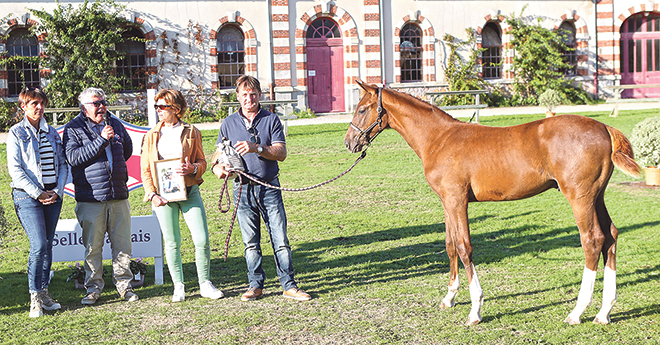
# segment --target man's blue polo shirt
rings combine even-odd
[[[262,146],[269,146],[278,143],[285,143],[285,138],[282,124],[278,116],[262,108],[253,121],[251,127],[256,129],[257,135]],[[222,122],[216,144],[222,141],[223,136],[231,141],[232,146],[239,141],[250,141],[251,136],[248,130],[245,118],[240,114],[241,109],[229,116]],[[246,172],[256,177],[265,181],[269,181],[276,177],[279,172],[278,162],[274,160],[269,160],[262,157],[255,152],[245,154],[242,158],[246,167]]]

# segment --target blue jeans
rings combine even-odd
[[[263,288],[266,277],[262,267],[262,253],[260,244],[261,236],[260,221],[262,217],[269,235],[274,254],[278,277],[284,290],[297,287],[294,277],[290,245],[287,236],[287,223],[281,191],[259,185],[241,184],[234,182],[234,201],[241,189],[241,196],[238,204],[237,217],[245,247],[245,255],[248,271],[249,287]],[[280,186],[277,178],[269,183],[275,186]]]
[[[28,285],[30,293],[34,293],[39,292],[48,287],[50,279],[50,272],[52,261],[52,243],[62,206],[62,199],[59,197],[55,203],[48,205],[44,205],[39,201],[32,198],[25,191],[18,189],[13,189],[12,194],[16,214],[28,237],[30,245],[30,250],[28,258]]]

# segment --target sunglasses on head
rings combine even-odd
[[[164,104],[155,104],[154,107],[154,109],[157,109],[164,110],[172,107],[172,105]]]
[[[107,106],[107,101],[105,100],[99,100],[97,101],[85,103],[83,104],[91,104],[95,107],[97,108],[101,106],[101,105],[106,106]]]
[[[253,143],[260,144],[260,139],[258,135],[259,133],[255,127],[251,127],[247,129],[247,131],[250,135],[250,137],[249,141]]]
[[[41,90],[41,88],[36,86],[26,86],[24,90],[27,91],[34,91]]]

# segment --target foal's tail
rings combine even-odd
[[[636,177],[640,176],[641,170],[639,166],[635,161],[631,144],[622,132],[612,127],[605,125],[608,131],[612,142],[612,160],[615,166],[625,173],[631,176]]]

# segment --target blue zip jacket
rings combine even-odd
[[[63,142],[67,161],[71,167],[71,171],[75,188],[75,200],[81,202],[106,202],[112,200],[122,200],[127,199],[129,194],[127,185],[128,175],[126,162],[132,154],[133,148],[131,139],[125,128],[118,119],[113,116],[110,117],[110,124],[117,136],[109,141],[92,129],[94,124],[82,112],[65,126],[63,137]],[[105,148],[110,144],[113,159],[111,171]]]

